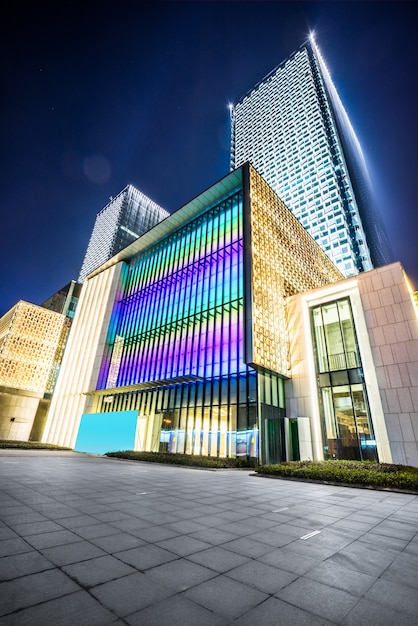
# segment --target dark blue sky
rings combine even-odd
[[[417,27],[415,2],[132,2],[107,0],[102,3],[71,1],[29,3],[6,0],[1,11],[1,173],[0,316],[21,298],[39,304],[71,279],[77,278],[97,212],[129,182],[172,212],[225,175],[229,168],[229,136],[228,101],[235,101],[301,44],[312,29],[368,159],[384,221],[396,259],[402,262],[418,290],[417,199]]]

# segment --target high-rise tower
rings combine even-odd
[[[79,276],[78,282],[84,282],[86,276],[159,222],[170,214],[133,186],[128,184],[116,197],[111,199],[109,203],[98,213]]]
[[[346,277],[391,262],[391,253],[380,217],[375,205],[369,174],[361,147],[315,41],[312,35],[300,48],[274,69],[231,108],[231,170],[249,160],[333,261]]]

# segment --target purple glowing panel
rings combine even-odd
[[[132,260],[122,279],[120,299],[115,305],[109,328],[107,355],[102,364],[101,385],[105,388],[112,366],[112,356],[119,341],[117,386],[194,374],[204,378],[245,371],[243,355],[243,287],[242,204],[240,194],[236,194],[218,206],[210,209],[190,224]]]

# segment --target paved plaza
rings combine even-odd
[[[0,461],[0,626],[43,625],[62,626],[122,624],[147,626],[296,625],[411,626],[418,623],[418,496],[256,477],[243,470],[211,471],[132,462],[66,452],[1,450]]]

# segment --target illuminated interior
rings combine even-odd
[[[327,303],[311,309],[319,398],[322,426],[325,458],[368,460],[377,459],[376,443],[370,413],[352,312],[349,297]]]

